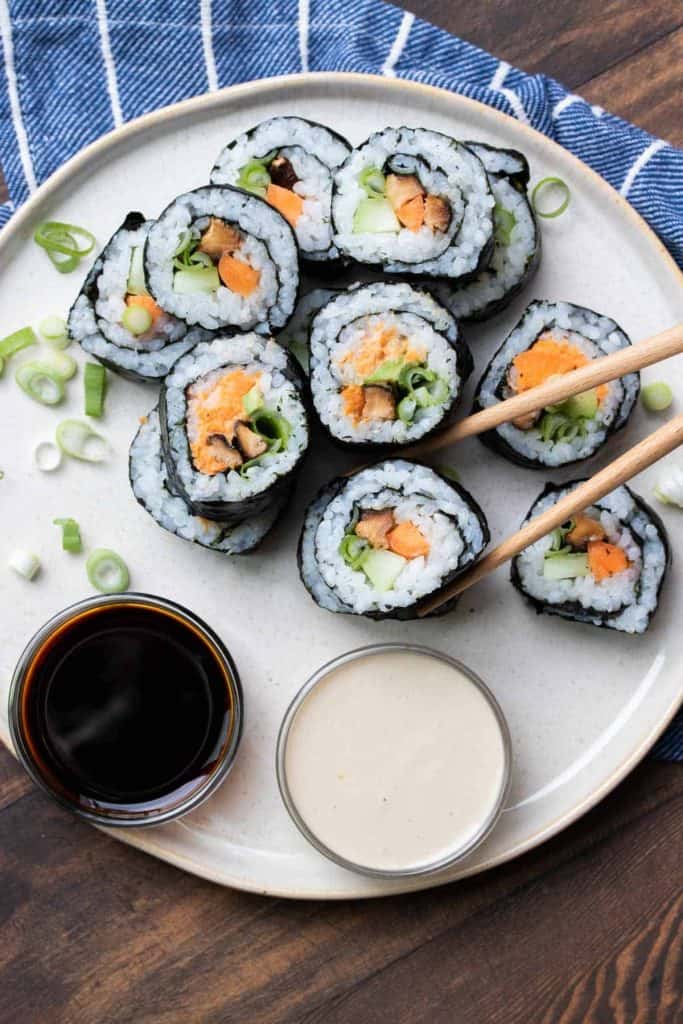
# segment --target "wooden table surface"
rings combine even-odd
[[[325,903],[276,900],[221,889],[125,847],[72,818],[39,793],[4,749],[0,754],[0,1022],[10,1024],[346,1024],[608,1024],[682,1024],[683,1011],[683,766],[645,761],[610,797],[573,827],[535,851],[483,876],[425,893],[370,902]],[[532,72],[547,72],[590,100],[678,144],[683,144],[683,6],[679,0],[560,0],[410,0],[402,5]]]

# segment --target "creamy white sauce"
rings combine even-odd
[[[381,871],[417,870],[459,852],[478,832],[496,806],[504,783],[506,759],[503,736],[497,716],[481,691],[463,672],[446,662],[422,653],[398,650],[363,656],[331,670],[306,696],[292,720],[285,750],[284,768],[291,799],[310,831],[330,850],[358,866]]]

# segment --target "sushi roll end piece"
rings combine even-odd
[[[219,522],[234,523],[256,515],[270,507],[277,496],[289,491],[307,449],[309,432],[300,371],[286,351],[274,341],[251,332],[216,338],[201,344],[177,364],[162,386],[159,404],[162,449],[168,474],[167,489],[182,499],[193,514]]]
[[[494,356],[480,380],[475,397],[474,412],[544,383],[549,378],[584,366],[593,359],[631,345],[629,338],[614,320],[596,312],[565,302],[533,301]],[[559,467],[590,458],[597,453],[613,433],[625,426],[637,401],[640,384],[640,374],[633,373],[571,398],[564,402],[505,424],[481,436],[483,442],[510,460],[529,468]]]
[[[653,509],[627,486],[621,486],[559,528],[530,546],[512,560],[511,581],[538,611],[631,634],[645,633],[657,609],[661,590],[670,560],[670,549],[664,525]],[[548,484],[528,513],[525,522],[548,509],[583,481],[575,481],[561,486]]]
[[[236,186],[262,198],[282,214],[294,230],[302,258],[321,270],[330,263],[335,266],[341,254],[333,241],[331,218],[332,176],[334,171],[346,158],[351,149],[349,143],[339,134],[320,124],[295,116],[277,116],[264,121],[229,143],[219,154],[211,174],[212,184]]]
[[[324,304],[311,322],[310,384],[314,405],[321,422],[334,441],[345,446],[387,448],[410,444],[445,426],[454,415],[464,384],[473,368],[470,351],[460,338],[455,318],[429,294],[406,283],[375,282],[340,293]]]
[[[301,579],[318,606],[331,612],[361,615],[375,619],[415,619],[421,601],[450,583],[476,559],[489,541],[489,531],[483,512],[468,492],[428,467],[401,459],[388,459],[348,477],[333,480],[321,490],[306,511],[298,552]]]

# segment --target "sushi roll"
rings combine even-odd
[[[483,511],[465,490],[428,467],[400,459],[386,460],[348,477],[336,479],[322,489],[307,510],[299,543],[298,555],[301,579],[318,606],[331,612],[364,615],[374,619],[415,619],[420,601],[446,586],[475,560],[489,541],[489,531]]]
[[[192,352],[178,362],[162,386],[159,403],[162,448],[168,474],[167,487],[172,494],[182,498],[192,514],[220,522],[235,523],[259,514],[290,488],[308,446],[308,423],[298,368],[281,346],[252,332],[200,343]]]
[[[213,330],[231,327],[247,330],[258,327],[264,333],[285,326],[295,306],[299,283],[297,246],[291,227],[275,209],[259,197],[229,187],[205,186],[173,199],[149,230],[144,255],[145,274],[149,289],[159,306],[168,313],[190,325],[197,325]]]
[[[310,332],[313,319],[320,309],[339,293],[339,289],[316,288],[301,297],[288,324],[277,336],[278,342],[286,347],[292,354],[300,365],[304,373],[308,374],[310,358]]]
[[[540,612],[633,634],[645,633],[658,606],[660,592],[670,560],[670,550],[664,526],[657,514],[636,494],[626,486],[620,486],[604,498],[525,550],[512,561],[511,582]],[[528,513],[527,520],[551,507],[582,481],[576,481],[559,486],[548,484]]]
[[[211,173],[212,184],[237,186],[262,198],[281,213],[294,229],[302,257],[317,264],[337,260],[340,254],[333,241],[331,219],[332,173],[346,158],[351,149],[349,143],[340,135],[324,126],[300,117],[272,117],[232,141],[221,151]]]
[[[480,143],[466,142],[467,146],[479,157],[486,170],[495,202],[494,213],[494,249],[488,266],[468,283],[453,287],[447,282],[436,283],[433,290],[438,299],[460,320],[480,321],[488,318],[503,310],[533,276],[539,266],[541,250],[541,235],[527,193],[529,167],[526,158],[518,151],[499,149]]]
[[[376,133],[351,153],[335,175],[332,209],[336,244],[343,253],[361,263],[381,266],[386,272],[441,277],[457,280],[470,278],[487,265],[493,249],[493,219],[494,199],[486,172],[480,159],[463,144],[439,132],[402,127],[385,129]]]
[[[207,335],[200,329],[188,330],[186,324],[163,311],[149,294],[143,267],[143,251],[152,222],[146,220],[141,213],[131,211],[109,241],[93,265],[77,298],[70,311],[68,321],[69,336],[80,344],[85,352],[124,377],[138,381],[157,381],[167,374],[178,359]]]
[[[608,317],[569,303],[540,300],[531,303],[518,323],[495,354],[479,383],[475,399],[475,410],[486,408],[540,384],[550,377],[577,369],[594,359],[630,345],[630,340],[616,322]],[[639,373],[633,373],[568,399],[564,402],[505,424],[481,436],[484,443],[512,461],[531,468],[558,467],[591,457],[603,446],[611,435],[626,424],[637,400],[640,383]]]
[[[342,292],[322,307],[313,320],[310,338],[310,384],[315,409],[324,427],[335,441],[352,446],[403,445],[414,442],[445,425],[454,413],[465,382],[472,369],[471,353],[459,336],[456,320],[430,294],[416,289],[406,282],[388,284],[376,282]]]
[[[168,474],[163,455],[158,410],[154,409],[142,422],[131,446],[129,458],[129,475],[133,493],[139,503],[162,528],[183,539],[228,555],[245,554],[257,547],[274,525],[287,502],[288,495],[282,495],[260,514],[232,524],[211,521],[193,514],[183,499],[172,494],[168,487]]]

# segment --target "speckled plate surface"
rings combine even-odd
[[[62,553],[53,517],[77,517],[87,546],[111,546],[126,556],[133,589],[161,594],[184,603],[208,621],[229,645],[241,672],[246,701],[246,730],[234,771],[216,795],[179,823],[116,836],[192,872],[230,886],[292,897],[364,897],[434,885],[502,863],[556,833],[603,797],[643,756],[678,708],[683,692],[683,589],[676,559],[652,628],[645,637],[635,638],[534,615],[500,571],[465,596],[455,614],[429,622],[397,624],[333,616],[317,609],[297,579],[295,545],[304,505],[321,482],[351,463],[321,443],[308,464],[295,502],[284,522],[254,556],[233,560],[184,542],[160,530],[136,503],[127,483],[127,453],[138,419],[155,404],[155,390],[111,377],[103,429],[115,452],[108,466],[67,463],[55,475],[40,474],[31,464],[31,450],[38,440],[51,437],[58,418],[82,413],[82,382],[70,384],[68,403],[57,411],[35,405],[18,389],[8,371],[0,382],[1,539],[0,685],[4,697],[15,660],[33,631],[56,610],[89,594],[83,558]],[[0,239],[2,334],[52,313],[65,313],[80,286],[80,272],[60,277],[30,240],[35,225],[46,217],[87,225],[103,244],[131,208],[155,217],[175,194],[204,183],[217,151],[233,136],[271,114],[297,113],[328,123],[356,143],[385,125],[424,126],[525,151],[534,180],[557,173],[572,187],[572,205],[563,217],[543,223],[544,262],[533,284],[503,315],[465,333],[474,351],[478,373],[531,297],[563,298],[614,316],[635,341],[683,319],[683,278],[658,240],[629,206],[594,173],[542,135],[483,105],[430,87],[359,75],[322,74],[276,79],[238,86],[149,115],[91,145],[56,174],[14,218]],[[399,639],[431,645],[464,661],[491,686],[509,721],[513,742],[513,781],[503,819],[483,846],[447,873],[415,881],[383,882],[357,876],[328,862],[301,838],[280,802],[275,779],[275,740],[280,720],[292,695],[323,661],[363,644]],[[494,542],[515,529],[545,481],[545,475],[513,467],[473,439],[447,454],[489,516]],[[639,406],[627,430],[587,467],[590,473],[659,425]],[[7,555],[15,546],[33,548],[44,562],[41,576],[30,585],[5,569]],[[644,380],[665,377],[683,397],[683,359],[644,372]],[[675,552],[683,547],[683,513],[663,510]],[[650,496],[657,468],[637,479],[635,487]],[[0,726],[7,742],[6,715]],[[556,473],[556,481],[577,475]]]

